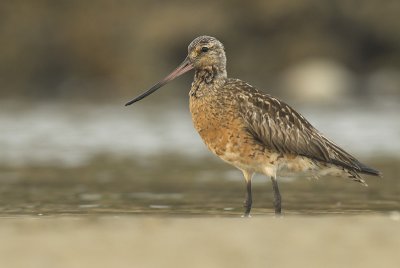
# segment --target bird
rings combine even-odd
[[[189,93],[189,106],[194,126],[208,149],[224,161],[242,171],[245,183],[244,217],[250,217],[253,200],[252,195],[252,178],[255,173],[263,174],[271,179],[273,192],[273,206],[275,215],[280,215],[282,211],[282,200],[278,184],[277,176],[284,173],[292,175],[303,174],[313,177],[328,175],[348,177],[353,180],[367,186],[362,174],[377,176],[382,176],[381,172],[362,163],[326,137],[319,131],[302,115],[286,103],[239,79],[227,77],[225,48],[222,43],[214,37],[204,35],[196,38],[189,44],[187,57],[175,70],[143,93],[125,104],[127,106],[139,101],[148,96],[175,78],[189,71],[194,69],[194,78]]]

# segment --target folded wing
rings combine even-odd
[[[380,175],[379,171],[372,169],[361,163],[354,157],[342,149],[337,145],[325,137],[315,128],[301,115],[288,105],[275,98],[261,92],[246,83],[242,82],[245,86],[242,85],[245,89],[239,97],[240,101],[239,106],[240,111],[249,132],[268,149],[281,153],[299,155],[304,156],[319,161],[336,165],[345,169],[355,178],[359,178],[358,173],[364,173],[372,175]]]

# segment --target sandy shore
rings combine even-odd
[[[201,267],[389,267],[400,267],[400,216],[395,214],[390,216],[323,216],[315,217],[287,216],[283,218],[263,217],[254,217],[250,219],[232,218],[175,218],[134,216],[80,217],[48,217],[38,218],[32,217],[4,218],[0,219],[0,267],[48,268],[69,267]]]

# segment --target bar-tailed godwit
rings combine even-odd
[[[246,184],[246,192],[244,216],[249,216],[252,205],[252,199],[251,180],[254,173],[261,173],[271,178],[274,195],[274,207],[276,215],[281,213],[281,198],[276,177],[282,172],[294,174],[301,173],[316,177],[324,175],[345,176],[366,185],[360,174],[379,176],[380,172],[365,165],[323,135],[302,116],[287,104],[263,92],[240,79],[228,78],[226,70],[226,57],[223,44],[214,37],[206,36],[200,36],[193,40],[188,47],[188,54],[185,60],[171,73],[144,93],[125,104],[129,105],[146,97],[170,81],[192,69],[195,70],[194,79],[189,93],[190,101],[190,109],[194,126],[209,149],[223,160],[241,170],[244,176]]]

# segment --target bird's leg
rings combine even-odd
[[[244,207],[245,209],[244,213],[244,217],[248,217],[250,216],[250,212],[252,207],[252,195],[251,184],[251,180],[247,181],[246,182],[246,195],[244,203]]]
[[[278,186],[277,180],[275,176],[271,176],[271,178],[274,194],[274,203],[275,214],[277,215],[281,214],[281,197]]]
[[[250,213],[252,206],[252,187],[251,185],[252,177],[254,173],[243,170],[242,171],[245,178],[246,186],[246,193],[245,197],[244,206],[245,209],[243,217],[250,217]]]

